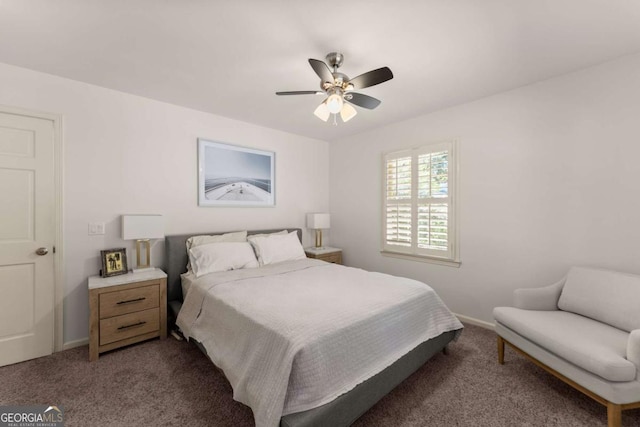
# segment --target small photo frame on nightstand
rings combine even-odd
[[[102,277],[107,277],[124,274],[128,274],[128,269],[126,253],[126,248],[115,248],[113,249],[101,250],[102,269],[101,274]]]

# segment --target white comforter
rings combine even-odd
[[[429,286],[413,280],[341,266],[311,259],[307,259],[258,268],[209,274],[193,281],[176,322],[187,338],[192,337],[203,344],[213,362],[224,371],[234,390],[234,399],[252,407],[257,427],[278,426],[281,416],[310,409],[328,403],[390,365],[417,345],[444,332],[461,329],[462,325]]]

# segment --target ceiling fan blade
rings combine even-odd
[[[326,82],[333,83],[334,79],[333,75],[331,71],[325,62],[319,60],[313,59],[309,59],[309,63],[315,72],[320,78],[322,82]]]
[[[349,102],[353,104],[364,108],[371,109],[375,109],[379,104],[380,106],[381,101],[377,99],[367,95],[356,93],[349,92],[345,95],[344,99]]]
[[[373,86],[384,82],[389,80],[393,78],[393,74],[388,67],[383,67],[357,76],[349,81],[349,84],[353,86],[353,90],[361,89]]]
[[[276,95],[324,95],[325,93],[321,91],[285,91],[281,92],[276,92]]]

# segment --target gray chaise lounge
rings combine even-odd
[[[504,347],[506,343],[555,376],[607,407],[608,413],[608,426],[621,427],[621,410],[640,408],[640,276],[601,270],[582,268],[572,268],[566,277],[556,284],[541,288],[515,290],[513,307],[496,307],[493,312],[496,324],[499,363],[504,364]]]

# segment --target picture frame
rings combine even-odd
[[[261,150],[198,138],[198,206],[271,207],[275,206],[275,152]]]
[[[109,277],[128,273],[128,269],[126,252],[126,248],[115,248],[113,249],[101,250],[101,258],[102,264],[101,277]]]

